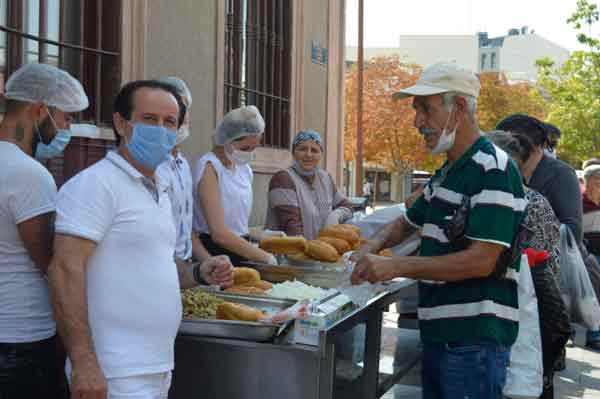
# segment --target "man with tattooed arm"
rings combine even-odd
[[[88,107],[88,99],[80,83],[67,73],[49,65],[27,64],[12,74],[5,86],[4,99],[5,113],[0,126],[0,398],[7,399],[51,398],[57,387],[58,364],[55,358],[55,343],[56,327],[53,319],[46,274],[51,257],[53,220],[55,211],[56,185],[51,175],[36,159],[50,158],[59,155],[70,140],[71,113],[78,112]]]

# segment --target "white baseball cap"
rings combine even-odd
[[[393,94],[393,99],[398,100],[415,96],[427,96],[450,92],[455,92],[471,96],[478,98],[480,91],[480,82],[477,76],[473,72],[454,63],[437,63],[425,69],[422,73],[415,85],[409,87],[401,90]]]

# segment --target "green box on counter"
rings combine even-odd
[[[336,322],[343,318],[347,314],[354,309],[354,305],[350,299],[345,295],[339,294],[315,306],[312,306],[308,313],[295,321],[294,330],[294,343],[299,344],[318,346],[319,342],[320,331],[327,329]]]

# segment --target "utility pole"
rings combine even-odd
[[[364,49],[363,44],[364,30],[364,0],[359,0],[358,5],[358,56],[357,60],[358,74],[357,107],[357,148],[355,173],[356,193],[357,196],[363,196],[363,113],[363,80],[364,58]]]

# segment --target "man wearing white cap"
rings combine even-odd
[[[67,73],[52,66],[40,64],[28,64],[11,75],[5,86],[5,114],[0,129],[0,399],[53,397],[58,382],[54,340],[56,328],[52,315],[48,286],[45,275],[50,262],[52,241],[52,223],[55,211],[56,185],[50,173],[36,160],[60,155],[70,138],[71,113],[87,109],[88,99],[80,83]]]
[[[423,193],[403,216],[388,225],[354,255],[357,264],[352,277],[354,283],[383,281],[402,276],[419,280],[419,321],[423,345],[423,397],[440,399],[463,398],[500,399],[502,395],[511,346],[515,342],[518,330],[517,271],[518,263],[511,250],[526,205],[520,174],[509,156],[486,139],[479,130],[475,115],[480,83],[475,74],[454,64],[440,63],[425,69],[416,84],[395,94],[396,99],[412,97],[416,114],[414,124],[424,137],[427,148],[434,154],[446,154],[447,160],[431,179]],[[384,258],[375,255],[379,250],[399,244],[417,229],[422,233],[421,256]]]

